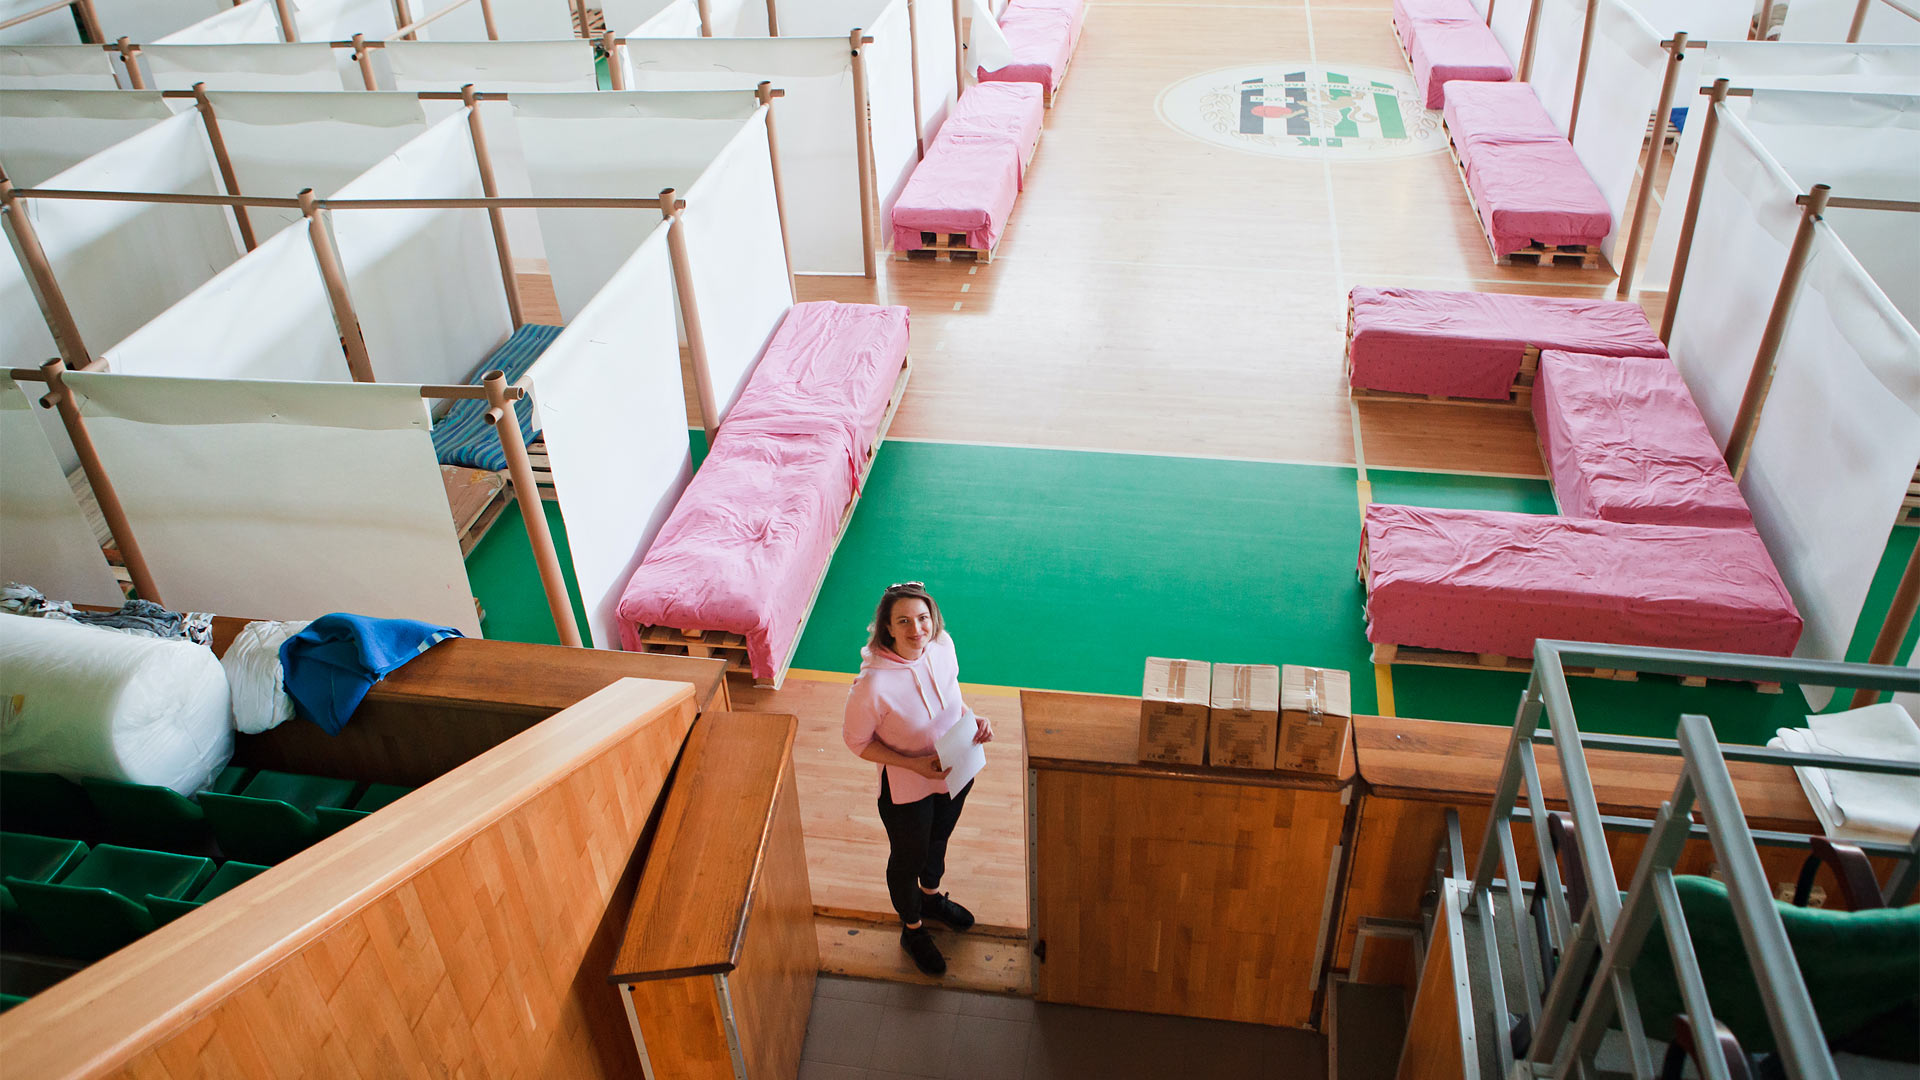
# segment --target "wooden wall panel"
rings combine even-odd
[[[730,1080],[735,1074],[713,977],[709,975],[688,978],[653,980],[627,985],[656,1076],[661,1080],[671,1076],[679,1080]],[[637,1065],[638,1053],[630,1052]]]
[[[682,685],[626,681],[596,695],[385,809],[373,827],[341,832],[0,1017],[0,1054],[11,1076],[185,1078],[313,1077],[334,1080],[411,1075],[491,1077],[638,1077],[640,1070],[621,1003],[605,982],[638,873],[631,857],[694,716],[692,693]]]
[[[737,969],[729,978],[748,1076],[760,1080],[793,1077],[797,1074],[819,967],[819,954],[794,767],[790,758],[786,764],[760,876]]]
[[[1443,910],[1436,920],[1433,937],[1434,946],[1428,951],[1395,1080],[1462,1080],[1465,1070],[1460,1027],[1458,985],[1454,948],[1458,934],[1449,913]]]
[[[1344,809],[1339,792],[1059,770],[1036,769],[1036,841],[1038,932],[1048,951],[1037,969],[1040,1000],[1291,1026],[1309,1026],[1314,988],[1309,984],[1332,849],[1339,839]]]

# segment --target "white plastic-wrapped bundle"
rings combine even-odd
[[[209,649],[189,642],[141,637],[55,620],[0,614],[0,768],[163,785],[187,795],[204,789],[230,758],[233,747],[226,673]]]

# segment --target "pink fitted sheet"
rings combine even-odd
[[[1527,84],[1514,82],[1463,82],[1445,93],[1444,115],[1485,230],[1491,238],[1495,252],[1502,255],[1523,250],[1535,243],[1550,245],[1600,245],[1612,228],[1611,212],[1593,180]]]
[[[1050,92],[1058,88],[1068,65],[1074,46],[1075,16],[1064,10],[1017,8],[1010,5],[1001,17],[1000,25],[1012,49],[1013,62],[994,71],[978,70],[977,77],[979,82],[1028,82],[1040,84]]]
[[[1780,655],[1790,655],[1801,633],[1802,621],[1759,536],[1750,529],[1638,525],[1527,514],[1374,504],[1367,508],[1362,534],[1370,590],[1366,606],[1369,641],[1441,650],[1528,657],[1537,638]]]
[[[1413,23],[1408,49],[1416,84],[1428,109],[1443,108],[1448,83],[1456,81],[1503,82],[1512,79],[1514,71],[1503,48],[1490,30],[1477,18],[1462,20],[1426,20]]]
[[[1022,169],[1021,188],[1026,164],[1031,161],[1040,137],[1044,118],[1044,96],[1040,85],[1028,82],[992,82],[976,84],[961,95],[936,136],[936,142],[987,143],[1008,145],[1015,149]]]
[[[1612,357],[1553,350],[1543,352],[1532,401],[1535,423],[1562,513],[1626,523],[1752,528],[1752,516],[1685,384],[1671,361],[1663,357]]]
[[[1487,82],[1461,88],[1457,95],[1450,95],[1443,110],[1451,138],[1464,155],[1467,146],[1484,139],[1507,142],[1528,140],[1551,141],[1564,139],[1529,84],[1522,82]]]
[[[968,247],[992,252],[1002,235],[1019,190],[1021,163],[1017,148],[1005,142],[967,142],[939,138],[915,168],[890,214],[896,252],[922,248],[922,233],[966,234]]]
[[[1667,351],[1638,304],[1616,301],[1414,289],[1357,287],[1351,291],[1352,333],[1349,356],[1353,387],[1416,394],[1506,400],[1529,345],[1604,355],[1665,356]]]
[[[1392,7],[1392,16],[1397,31],[1402,35],[1402,44],[1406,44],[1406,32],[1413,23],[1427,21],[1472,21],[1485,23],[1470,0],[1394,0]]]
[[[1067,18],[1071,34],[1070,41],[1076,45],[1084,22],[1085,0],[1011,0],[1006,9],[999,19],[1003,27],[1010,15],[1018,20],[1032,16],[1048,15]]]
[[[639,625],[737,632],[746,637],[753,677],[771,680],[791,649],[830,552],[908,349],[909,309],[816,301],[791,307],[715,439],[713,447],[627,585],[618,606],[625,649],[637,650]]]

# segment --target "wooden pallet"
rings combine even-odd
[[[823,564],[786,656],[782,659],[772,680],[754,680],[762,688],[779,690],[791,665],[840,543],[844,538],[881,446],[884,442],[902,400],[912,372],[912,362],[910,354],[903,363],[871,445],[861,467],[854,490],[836,527],[833,543]],[[725,631],[644,625],[639,627],[640,651],[684,655],[726,658],[728,671],[752,675],[744,636]]]
[[[967,246],[965,233],[946,233],[920,232],[921,248],[896,251],[896,261],[975,261],[983,263],[992,263],[993,249],[982,250]]]
[[[1363,399],[1429,402],[1500,408],[1531,408],[1531,397],[1537,378],[1540,349],[1532,345],[1526,346],[1520,366],[1506,400],[1495,400],[1379,390],[1354,386],[1351,354],[1354,331],[1354,312],[1350,295],[1347,310],[1347,322],[1344,357],[1346,365],[1346,375],[1350,397]]]
[[[1485,228],[1485,218],[1480,214],[1474,194],[1465,172],[1463,161],[1448,129],[1448,150],[1475,218],[1482,226],[1494,263],[1500,266],[1533,264],[1538,266],[1555,267],[1563,266],[1596,269],[1600,266],[1601,251],[1598,247],[1591,245],[1547,245],[1536,242],[1521,251],[1503,253],[1495,249],[1493,235]]]
[[[1917,469],[1914,478],[1910,483],[1907,494],[1902,503],[1900,513],[1896,520],[1896,525],[1920,525],[1920,469]]]
[[[1372,657],[1375,664],[1401,664],[1485,671],[1530,672],[1532,668],[1531,658],[1519,658],[1490,653],[1479,654],[1428,649],[1402,645],[1374,643]],[[1633,670],[1569,666],[1564,668],[1566,675],[1632,682],[1638,681],[1640,673]],[[1709,680],[1700,676],[1676,677],[1683,686],[1704,687]],[[1753,683],[1761,693],[1777,694],[1782,691],[1781,683]]]

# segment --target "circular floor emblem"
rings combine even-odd
[[[1349,65],[1277,61],[1268,64],[1220,69],[1196,75],[1172,84],[1161,93],[1157,106],[1161,118],[1175,129],[1213,144],[1262,155],[1293,158],[1372,159],[1414,156],[1443,149],[1447,144],[1439,113],[1425,109],[1410,77],[1403,73]]]

